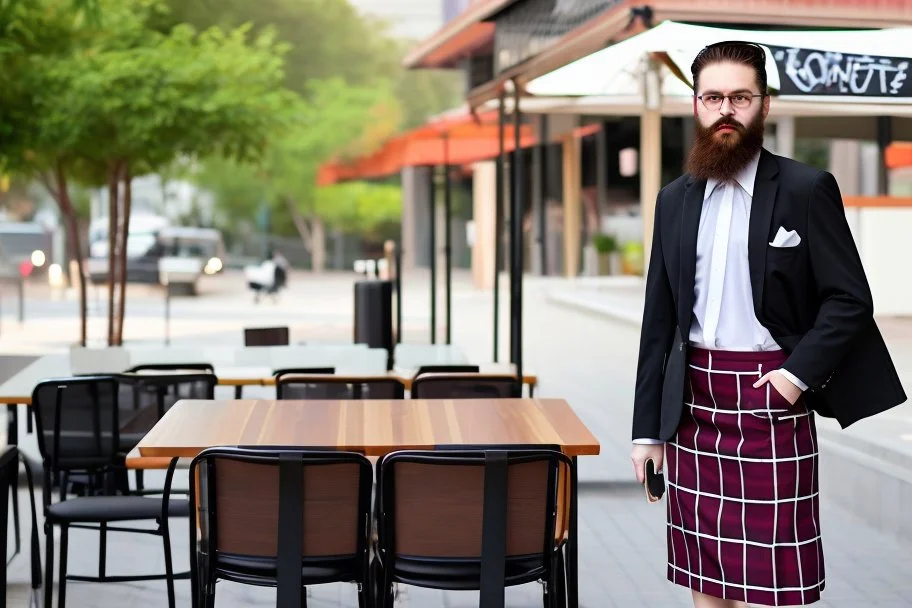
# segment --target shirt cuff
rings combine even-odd
[[[783,368],[779,368],[778,371],[784,376],[793,384],[797,387],[802,391],[806,391],[808,389],[808,385],[803,382],[791,373]]]
[[[665,443],[664,441],[656,439],[646,438],[638,438],[633,440],[633,444],[648,445],[661,445]]]

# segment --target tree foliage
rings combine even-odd
[[[316,213],[322,217],[334,217],[334,227],[344,231],[364,230],[369,233],[375,233],[386,225],[398,222],[401,215],[401,186],[386,184],[372,184],[364,182],[350,182],[320,188],[316,190],[315,201]]]
[[[47,47],[35,46],[35,37],[0,58],[12,87],[3,100],[0,132],[7,134],[3,163],[10,169],[40,178],[57,201],[70,228],[71,254],[80,264],[84,254],[75,227],[75,209],[69,194],[69,181],[108,186],[110,206],[109,253],[109,342],[119,343],[122,338],[123,302],[132,177],[168,165],[178,156],[220,155],[237,160],[255,161],[266,150],[269,138],[282,130],[288,104],[296,98],[284,88],[283,47],[269,31],[251,37],[249,26],[227,32],[215,27],[198,34],[191,26],[182,25],[163,32],[148,25],[165,12],[165,6],[154,0],[98,0],[98,19],[85,19],[79,11],[61,0],[28,0],[33,12],[21,11],[22,31],[33,31],[26,18],[42,24],[49,14],[58,36]],[[117,311],[114,304],[115,282],[120,295]]]
[[[385,24],[360,16],[345,0],[265,0],[255,3],[238,0],[171,0],[175,17],[199,25],[211,23],[252,24],[255,30],[274,25],[280,39],[287,44],[286,85],[300,94],[304,103],[294,127],[274,143],[259,167],[247,169],[218,158],[204,161],[204,169],[197,174],[198,183],[213,192],[228,223],[255,217],[265,203],[270,207],[276,229],[295,227],[307,246],[312,247],[312,223],[369,234],[375,227],[364,214],[360,224],[332,205],[319,205],[314,183],[318,166],[332,159],[350,159],[371,153],[396,132],[422,124],[431,115],[453,106],[460,98],[461,79],[454,73],[403,70],[401,66],[407,43],[389,37]]]

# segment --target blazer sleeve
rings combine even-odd
[[[813,327],[802,337],[782,367],[796,376],[813,389],[822,388],[851,348],[853,340],[873,322],[873,300],[858,251],[847,222],[843,203],[837,183],[832,174],[824,171],[817,175],[808,204],[808,218],[807,231],[810,265],[819,308]]]
[[[657,199],[650,257],[646,280],[645,301],[641,331],[634,402],[632,439],[658,439],[660,434],[661,407],[665,362],[676,328],[676,316],[674,300],[664,261],[661,237],[661,191]]]

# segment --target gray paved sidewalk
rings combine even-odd
[[[529,278],[526,283],[526,305],[524,313],[525,365],[540,374],[539,396],[565,397],[602,443],[602,456],[581,459],[581,599],[585,607],[622,606],[687,606],[688,593],[664,582],[664,513],[661,507],[646,505],[639,488],[630,485],[629,435],[638,332],[636,325],[574,310],[548,301],[550,292],[568,287],[566,281]],[[278,303],[253,308],[245,296],[227,289],[204,300],[177,302],[173,311],[182,324],[175,343],[190,343],[204,339],[213,344],[240,344],[241,326],[281,322],[291,324],[294,339],[351,339],[351,276],[295,277],[294,288]],[[832,503],[833,488],[823,487],[823,518],[828,585],[821,607],[890,606],[912,606],[912,558],[907,547],[894,537],[877,532]],[[455,274],[453,338],[472,360],[492,360],[492,295],[472,289],[464,272]],[[71,606],[132,607],[164,605],[164,586],[159,583],[125,585],[92,585],[71,582],[69,597]],[[135,571],[162,568],[161,549],[154,538],[113,535],[108,563]],[[408,277],[405,298],[406,342],[427,342],[428,275],[416,272]],[[161,309],[155,301],[138,301],[128,310],[127,339],[159,340]],[[420,608],[460,608],[476,605],[476,595],[409,589],[399,605]],[[28,324],[27,346],[67,343],[63,325],[75,323],[50,310]],[[225,583],[219,590],[220,606],[267,606],[274,602],[274,592]],[[83,531],[70,542],[72,567],[90,573],[97,559],[96,539]],[[354,589],[338,585],[313,590],[311,607],[354,605]],[[10,567],[10,606],[24,606],[28,563],[21,556]],[[507,592],[508,606],[541,606],[538,585],[530,585]],[[505,287],[501,298],[501,361],[509,358],[508,297]],[[175,538],[179,569],[186,567],[188,556]],[[179,584],[181,606],[189,605],[187,582]],[[13,338],[0,335],[0,351],[9,351]],[[902,334],[903,323],[891,335]],[[824,473],[829,464],[822,458]],[[838,479],[838,470],[828,477]]]
[[[580,587],[581,605],[587,608],[674,607],[690,605],[688,591],[665,581],[664,505],[647,505],[639,488],[626,483],[586,487],[581,497],[581,558]],[[876,606],[895,608],[912,605],[912,564],[908,549],[889,537],[872,531],[843,511],[825,506],[822,517],[827,578],[827,587],[820,607],[861,608]],[[96,584],[69,582],[67,587],[68,605],[83,608],[148,608],[166,605],[164,583]],[[108,573],[133,573],[163,571],[163,559],[160,541],[152,536],[109,534]],[[478,605],[476,592],[442,592],[408,587],[396,605],[417,608],[467,608]],[[254,588],[225,582],[218,585],[218,607],[225,608],[248,606],[274,606],[275,590]],[[97,534],[79,530],[71,531],[69,565],[72,573],[92,574],[97,566]],[[352,585],[336,584],[312,588],[309,605],[318,608],[357,606],[355,591]],[[27,606],[28,589],[28,555],[20,555],[10,564],[7,600],[9,606]],[[531,584],[507,590],[507,606],[529,608],[541,606],[541,586]],[[186,529],[186,520],[172,520],[175,568],[187,569],[189,561],[186,538],[178,536]],[[189,606],[189,581],[177,582],[178,606]]]

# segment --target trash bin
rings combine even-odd
[[[354,342],[367,344],[370,348],[385,348],[388,352],[387,369],[391,369],[394,343],[392,305],[393,282],[388,280],[357,281],[354,286]]]

